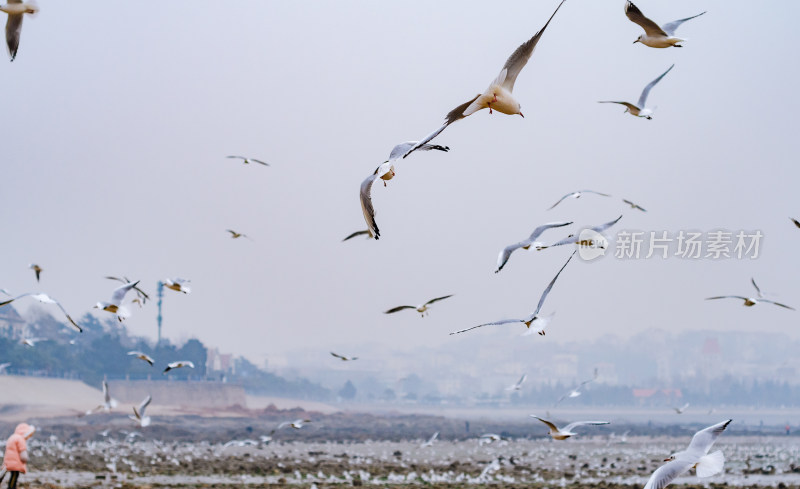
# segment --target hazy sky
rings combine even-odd
[[[566,0],[514,86],[526,118],[480,112],[447,128],[435,141],[452,147],[450,153],[418,153],[398,164],[395,179],[372,190],[382,239],[339,242],[350,232],[365,228],[357,196],[359,184],[386,158],[395,143],[421,138],[438,126],[447,112],[489,86],[510,53],[543,26],[558,1],[471,3],[459,1],[375,2],[162,2],[156,11],[141,3],[86,1],[80,5],[42,0],[37,18],[25,18],[17,60],[0,62],[3,95],[1,209],[5,210],[0,285],[15,292],[46,291],[78,318],[116,287],[102,276],[123,273],[154,294],[156,281],[170,276],[192,279],[193,293],[187,296],[165,291],[164,335],[177,342],[194,336],[211,346],[278,364],[300,360],[289,355],[306,345],[310,355],[335,350],[364,357],[357,344],[379,341],[404,349],[463,341],[446,333],[483,322],[529,314],[571,248],[516,252],[500,275],[493,273],[498,250],[527,236],[536,225],[557,219],[595,225],[625,214],[616,230],[668,231],[759,230],[765,235],[757,260],[603,259],[589,264],[574,259],[552,291],[543,312],[559,312],[545,336],[525,340],[558,342],[613,333],[622,337],[649,329],[787,332],[798,338],[798,313],[767,305],[744,309],[738,301],[703,301],[705,297],[726,294],[752,295],[750,276],[780,301],[800,308],[796,244],[800,232],[787,218],[800,215],[796,196],[797,108],[798,2],[769,2],[770,7],[721,0],[636,2],[646,15],[662,23],[708,10],[707,14],[684,24],[677,33],[689,40],[683,49],[654,49],[632,43],[642,31],[624,17],[624,1]],[[652,121],[631,117],[619,106],[595,103],[599,100],[637,100],[643,87],[673,63],[677,66],[651,91],[649,104],[659,106]],[[127,320],[131,333],[156,337],[155,302]],[[388,316],[382,310],[452,293],[423,319],[411,310]],[[589,196],[544,211],[565,193],[586,188],[612,193],[615,199]],[[228,154],[245,154],[270,162],[270,168],[224,159]],[[33,261],[45,268],[38,286],[26,266]],[[254,241],[229,239],[226,227],[247,233]],[[620,196],[639,202],[648,213],[626,209]],[[575,228],[547,233],[544,240],[558,240]],[[492,345],[492,328],[474,332]]]

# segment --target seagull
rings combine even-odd
[[[136,291],[138,297],[141,299],[141,303],[146,303],[146,301],[150,299],[149,295],[146,293],[136,285],[132,289]],[[107,276],[104,278],[111,280],[117,281],[127,284],[132,282],[126,277]]]
[[[637,204],[631,201],[626,199],[622,199],[624,203],[630,205],[632,209],[636,210],[640,210],[644,212],[648,212],[644,208]]]
[[[144,428],[145,427],[150,425],[151,419],[149,416],[145,416],[145,410],[150,403],[152,399],[150,395],[148,395],[137,408],[135,405],[133,408],[134,415],[129,415],[129,418],[139,423],[140,427]]]
[[[190,281],[185,279],[179,278],[173,279],[166,279],[162,282],[164,286],[170,289],[187,294],[191,292],[191,288],[187,285]]]
[[[499,253],[497,261],[497,269],[494,273],[498,273],[505,265],[514,251],[520,248],[527,250],[532,246],[539,251],[544,244],[535,240],[545,231],[552,228],[566,226],[572,224],[572,222],[552,222],[540,226],[534,229],[534,230],[528,238],[515,244],[510,245],[506,247]]]
[[[333,352],[330,352],[331,355],[342,360],[343,361],[353,361],[358,359],[358,357],[348,357],[337,354]]]
[[[527,374],[523,374],[519,380],[514,384],[506,388],[505,390],[510,391],[517,391],[521,390],[521,387],[527,378]]]
[[[4,373],[9,366],[11,366],[11,364],[10,362],[0,363],[0,374]]]
[[[619,101],[600,101],[597,103],[611,103],[623,105],[627,108],[625,111],[636,117],[642,117],[651,120],[655,109],[646,108],[646,101],[650,90],[674,67],[674,63],[662,74],[645,86],[636,105],[627,102]]]
[[[686,41],[686,39],[676,38],[674,34],[678,27],[683,23],[706,13],[705,11],[696,15],[671,22],[660,26],[650,19],[644,16],[643,14],[632,2],[628,1],[625,7],[625,14],[630,20],[644,29],[645,34],[639,36],[634,44],[638,42],[653,48],[682,47],[679,43]]]
[[[479,445],[490,444],[494,442],[502,440],[502,438],[500,435],[489,433],[480,436],[478,440]]]
[[[102,386],[103,390],[103,395],[104,399],[103,403],[92,410],[87,411],[85,414],[88,415],[101,410],[107,413],[109,413],[113,408],[117,406],[117,401],[111,398],[109,391],[108,385],[106,380],[103,380]]]
[[[555,406],[557,406],[566,398],[574,398],[579,396],[583,393],[579,390],[587,384],[592,382],[596,380],[598,376],[598,370],[599,369],[595,368],[593,378],[583,381],[579,385],[579,386],[568,393],[564,395],[556,402]]]
[[[110,302],[97,302],[93,308],[95,308],[117,314],[118,321],[122,321],[130,316],[130,311],[121,304],[126,294],[135,287],[140,282],[138,281],[125,284],[117,288],[112,292],[112,296]]]
[[[36,279],[38,283],[40,280],[40,275],[43,270],[38,264],[35,264],[31,263],[28,268],[33,270],[35,273]]]
[[[168,365],[162,373],[165,374],[171,370],[184,367],[195,368],[193,362],[189,361],[177,361],[168,364]]]
[[[673,407],[673,408],[677,414],[683,414],[690,404],[687,402],[681,407]]]
[[[379,230],[375,221],[375,213],[371,198],[371,191],[374,181],[379,178],[384,181],[384,186],[386,186],[386,181],[391,180],[396,174],[394,166],[394,162],[411,148],[419,144],[419,149],[427,151],[432,150],[444,151],[445,152],[449,151],[449,147],[445,146],[430,144],[420,144],[415,141],[408,141],[399,144],[394,147],[390,153],[389,159],[377,167],[375,171],[362,182],[360,188],[360,201],[364,217],[368,227],[367,231],[369,236],[378,239],[380,235]],[[350,235],[346,240],[354,235]]]
[[[451,332],[450,335],[458,334],[478,328],[493,325],[500,325],[512,323],[524,323],[528,329],[531,325],[539,319],[538,315],[545,300],[556,280],[575,254],[577,251],[576,249],[570,256],[566,262],[551,281],[542,294],[535,311],[525,318],[519,319],[505,319],[493,322],[478,325],[462,330]],[[541,335],[545,335],[544,326],[536,330]]]
[[[434,432],[432,436],[426,441],[420,445],[420,448],[423,448],[432,446],[434,442],[437,438],[439,434],[438,430],[437,432]]]
[[[152,366],[153,366],[154,362],[153,358],[146,354],[140,351],[130,351],[126,354],[130,356],[134,356],[137,358],[146,362]]]
[[[518,114],[523,117],[520,104],[514,97],[512,93],[517,76],[526,65],[542,35],[552,19],[566,0],[562,0],[546,24],[531,38],[518,47],[507,60],[497,77],[483,93],[460,105],[448,113],[442,126],[409,149],[403,156],[404,158],[437,136],[452,123],[468,116],[484,108],[488,108],[491,114],[493,110],[509,115],[514,115]]]
[[[453,296],[451,295],[444,296],[432,299],[425,303],[420,305],[415,306],[411,306],[407,305],[394,307],[384,312],[385,314],[389,314],[397,312],[401,310],[408,309],[414,309],[421,314],[423,318],[425,316],[428,309],[428,306],[438,301],[440,301]]]
[[[697,477],[709,477],[722,472],[724,461],[724,454],[719,450],[708,455],[708,452],[716,440],[733,420],[729,419],[696,432],[686,450],[672,454],[669,458],[664,460],[669,462],[655,470],[643,489],[663,489],[679,476],[694,466]]]
[[[790,220],[794,223],[796,227],[800,228],[800,221],[799,221],[796,219],[790,217]]]
[[[711,300],[729,298],[739,299],[744,301],[743,305],[749,307],[753,306],[759,303],[768,303],[788,309],[795,310],[794,308],[787,305],[766,299],[762,298],[759,290],[759,298],[753,298],[741,296],[732,295],[724,296],[718,296],[706,298],[706,300]]]
[[[583,194],[588,193],[594,194],[607,197],[611,195],[591,190],[582,190],[580,191],[572,192],[565,195],[549,208],[546,210],[551,210],[564,200],[568,198],[576,198],[574,199],[580,198]]]
[[[34,347],[36,343],[46,340],[45,338],[24,338],[22,341],[23,344],[30,347]]]
[[[542,249],[569,244],[577,244],[581,246],[592,246],[596,244],[591,239],[585,240],[581,240],[580,235],[576,235],[572,234],[566,238],[559,241],[551,245],[546,246],[542,246]],[[622,218],[622,214],[618,218],[612,221],[590,228],[589,229],[598,233],[601,233],[615,224]],[[602,247],[602,242],[597,245]]]
[[[543,335],[542,331],[543,332],[547,326],[552,320],[556,313],[554,312],[546,316],[541,316],[537,317],[533,323],[536,326],[533,328],[528,328],[521,333],[520,336],[530,336],[534,334],[539,334]]]
[[[230,229],[226,229],[226,231],[230,233],[232,239],[236,239],[242,237],[249,239],[252,239],[244,233],[240,233]]]
[[[280,429],[285,426],[288,426],[295,429],[301,429],[305,424],[313,422],[309,419],[299,419],[289,422],[284,422],[280,423],[276,429]]]
[[[8,16],[6,27],[6,39],[11,61],[13,62],[16,56],[19,45],[22,23],[24,14],[36,14],[39,9],[34,2],[23,2],[20,0],[8,0],[7,5],[0,5],[0,11],[6,12]]]
[[[610,422],[604,421],[579,421],[568,424],[563,428],[559,428],[551,422],[531,414],[530,416],[537,419],[548,426],[550,428],[549,435],[556,440],[564,440],[577,434],[577,433],[570,431],[578,426],[585,425],[605,425],[610,424]]]
[[[343,242],[360,235],[366,235],[368,239],[373,237],[371,231],[368,229],[364,230],[362,230],[354,232],[346,237],[341,241]]]
[[[81,327],[74,321],[61,304],[61,303],[44,293],[26,293],[0,303],[0,307],[7,305],[21,298],[29,296],[43,303],[51,304],[55,304],[59,307],[66,317],[71,325],[79,332],[83,331]]]
[[[252,162],[258,163],[265,166],[270,166],[269,164],[260,160],[243,156],[239,156],[231,155],[230,156],[226,156],[226,158],[235,159],[242,159],[244,164],[249,164]]]

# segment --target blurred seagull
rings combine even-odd
[[[141,303],[146,303],[146,301],[150,299],[149,295],[137,286],[139,285],[134,285],[133,289],[141,300]],[[107,276],[104,278],[111,280],[117,281],[127,284],[132,282],[126,277]]]
[[[627,108],[625,111],[636,117],[642,117],[651,120],[655,109],[646,108],[646,101],[650,91],[674,66],[674,63],[663,73],[647,85],[643,90],[636,105],[622,101],[600,101],[597,103],[611,103],[623,105]]]
[[[309,419],[299,419],[289,422],[284,422],[280,423],[276,429],[280,429],[284,427],[284,426],[288,426],[295,429],[301,429],[305,424],[313,422]]]
[[[687,401],[682,407],[673,407],[673,408],[677,414],[683,414],[689,406],[690,405]]]
[[[760,297],[758,298],[754,298],[732,295],[727,296],[718,296],[706,298],[706,300],[711,300],[729,298],[739,299],[744,301],[742,305],[749,307],[753,306],[759,303],[768,303],[788,309],[795,310],[794,308],[787,305],[766,299]]]
[[[526,250],[533,246],[537,250],[539,251],[544,244],[535,240],[545,231],[552,228],[566,226],[572,224],[572,222],[552,222],[537,227],[528,238],[515,244],[507,246],[499,253],[497,261],[497,269],[494,273],[498,273],[505,265],[508,261],[512,253],[518,249],[521,248]]]
[[[493,322],[478,325],[462,330],[451,332],[450,335],[458,334],[478,328],[493,325],[500,325],[512,323],[524,323],[528,329],[531,325],[531,324],[537,321],[540,310],[546,298],[560,274],[570,261],[577,251],[577,250],[571,254],[569,258],[559,271],[551,281],[542,294],[535,311],[525,318],[519,319],[505,319]],[[537,332],[541,335],[545,335],[544,326],[543,324],[540,328],[538,322],[537,325]]]
[[[568,198],[576,198],[574,199],[580,198],[583,194],[588,193],[594,194],[607,197],[611,195],[603,193],[590,190],[582,190],[580,191],[572,192],[565,195],[549,208],[546,210],[551,210],[564,200]]]
[[[684,47],[678,43],[686,41],[686,39],[676,38],[674,34],[678,27],[683,23],[706,13],[705,11],[696,15],[671,22],[660,26],[650,19],[646,17],[632,2],[628,1],[625,7],[625,14],[630,20],[644,29],[645,34],[640,35],[634,43],[638,42],[653,48]]]
[[[6,39],[11,61],[13,62],[16,56],[19,46],[22,23],[24,14],[36,14],[40,8],[32,1],[26,2],[19,0],[8,0],[7,5],[0,5],[0,11],[6,12],[8,16],[6,27]]]
[[[11,364],[10,362],[0,363],[0,374],[4,373],[9,366],[11,366]]]
[[[103,397],[104,398],[103,403],[92,410],[87,411],[85,414],[88,415],[101,410],[107,413],[109,413],[113,408],[117,406],[117,401],[111,398],[107,382],[105,379],[102,383]]]
[[[175,361],[177,362],[172,362],[168,364],[168,365],[162,373],[165,374],[171,370],[186,367],[191,368],[195,368],[193,362],[189,361]]]
[[[600,247],[604,247],[603,243],[594,243],[591,239],[587,240],[582,240],[579,233],[576,237],[576,235],[572,234],[566,238],[559,241],[551,245],[546,246],[542,246],[542,249],[569,244],[577,244],[581,246],[592,246],[596,245]],[[612,221],[590,228],[589,229],[597,233],[601,233],[616,224],[622,217],[622,214],[618,218]]]
[[[22,341],[23,344],[30,347],[34,347],[36,343],[46,340],[45,338],[37,338],[33,337],[35,338],[24,338]]]
[[[120,322],[130,316],[130,311],[122,305],[125,295],[137,285],[140,281],[136,281],[122,285],[114,290],[110,301],[108,302],[101,301],[96,303],[95,308],[116,314],[118,319]]]
[[[716,440],[733,420],[729,419],[696,432],[686,450],[672,454],[669,458],[664,460],[669,462],[655,470],[643,489],[663,489],[667,486],[676,478],[693,467],[695,468],[697,477],[709,477],[722,472],[724,461],[724,455],[720,450],[708,455],[708,452]]]
[[[527,374],[523,374],[519,380],[514,384],[510,386],[505,388],[505,390],[510,391],[517,391],[521,390],[521,387],[527,378]]]
[[[231,155],[230,156],[226,156],[226,158],[233,159],[242,159],[244,164],[249,164],[252,162],[258,163],[265,166],[270,166],[269,164],[260,160],[243,156],[239,156]]]
[[[145,416],[145,411],[147,407],[150,403],[152,399],[149,394],[138,407],[133,406],[134,415],[129,415],[129,418],[139,423],[140,427],[145,428],[143,427],[149,426],[151,422],[151,418],[149,416]]]
[[[564,399],[569,398],[574,398],[579,396],[582,394],[581,390],[585,385],[590,383],[596,380],[598,376],[598,370],[599,369],[595,368],[593,378],[583,381],[579,384],[577,388],[574,389],[568,393],[560,397],[554,406],[558,406]]]
[[[191,288],[187,285],[190,281],[185,279],[179,278],[173,279],[166,279],[162,282],[164,286],[170,289],[187,294],[191,292]]]
[[[248,239],[252,239],[244,233],[240,233],[230,229],[226,229],[226,231],[230,233],[232,239],[235,239],[243,237]]]
[[[622,199],[624,203],[625,203],[631,206],[632,209],[636,210],[640,210],[644,212],[647,210],[631,201],[626,199]]]
[[[428,310],[428,306],[438,301],[440,301],[453,296],[451,295],[444,296],[432,299],[425,303],[420,305],[415,306],[411,306],[407,305],[394,307],[384,312],[385,314],[389,314],[397,312],[401,310],[408,309],[414,309],[421,314],[423,318]]]
[[[146,362],[152,366],[153,366],[154,362],[153,358],[152,358],[146,354],[140,351],[130,351],[126,354],[130,356],[134,356],[137,358]]]
[[[36,279],[38,283],[40,280],[40,275],[43,270],[38,264],[35,264],[31,263],[28,268],[33,270],[35,273]]]
[[[494,442],[502,440],[501,436],[497,434],[488,433],[480,436],[478,440],[479,445],[490,444]]]
[[[343,361],[353,361],[358,359],[358,357],[347,357],[337,354],[333,352],[330,352],[331,355],[342,360]]]
[[[526,65],[542,35],[552,19],[566,0],[562,0],[545,25],[531,38],[518,47],[507,60],[497,77],[483,93],[464,103],[449,112],[445,118],[444,124],[408,150],[403,156],[404,158],[439,135],[444,129],[454,122],[464,118],[484,108],[488,108],[491,114],[493,109],[505,114],[512,115],[518,114],[523,117],[520,104],[514,97],[512,93],[517,76]]]
[[[434,432],[432,436],[426,441],[420,445],[420,448],[423,448],[432,446],[434,442],[437,438],[439,434],[438,430],[437,432]]]
[[[537,419],[548,426],[550,430],[549,435],[556,440],[564,440],[572,436],[577,435],[572,430],[578,426],[587,425],[606,425],[611,423],[607,421],[579,421],[568,424],[563,428],[559,428],[551,422],[531,414],[530,416]]]
[[[82,332],[82,328],[74,321],[61,304],[61,303],[44,293],[26,293],[0,303],[0,307],[7,305],[21,298],[29,296],[43,303],[54,304],[58,306],[64,314],[70,323],[78,332]]]
[[[360,235],[366,235],[368,239],[373,238],[372,234],[369,229],[365,229],[367,230],[362,230],[354,232],[342,240],[343,242]]]

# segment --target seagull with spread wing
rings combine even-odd
[[[759,303],[768,303],[791,310],[795,310],[794,308],[787,305],[763,298],[765,296],[752,278],[751,281],[757,292],[758,298],[747,297],[734,295],[722,296],[718,296],[706,298],[706,300],[712,300],[728,298],[732,298],[742,300],[744,306],[751,307]]]
[[[549,208],[546,210],[551,210],[563,201],[568,198],[573,198],[578,199],[584,194],[590,194],[588,193],[608,197],[611,195],[591,190],[582,190],[580,191],[572,192],[565,195]]]
[[[434,432],[432,436],[426,441],[421,444],[420,447],[421,448],[431,447],[437,438],[438,438],[439,432],[437,431],[438,432]]]
[[[140,283],[138,281],[125,284],[117,288],[112,292],[112,296],[110,302],[101,301],[96,303],[93,307],[102,310],[113,313],[117,315],[118,321],[122,321],[130,316],[130,310],[123,305],[122,303],[126,294]]]
[[[450,335],[462,333],[485,326],[498,325],[517,323],[524,323],[528,329],[532,324],[537,323],[537,332],[541,335],[545,335],[544,326],[539,327],[537,321],[539,317],[538,315],[546,298],[560,274],[570,261],[577,251],[576,249],[570,256],[566,262],[551,281],[542,294],[535,311],[525,318],[519,319],[505,319],[493,322],[478,325],[462,330],[451,332]]]
[[[164,279],[162,282],[164,286],[172,290],[184,293],[185,294],[189,294],[191,291],[190,285],[189,287],[190,280],[179,278],[173,279]]]
[[[21,31],[24,14],[35,15],[39,9],[34,1],[24,2],[21,0],[8,0],[8,4],[0,5],[0,10],[8,14],[6,29],[6,37],[7,45],[11,61],[15,59],[19,46]]]
[[[134,356],[138,359],[142,360],[146,362],[152,366],[154,365],[154,359],[148,355],[140,351],[130,351],[126,354],[130,356]]]
[[[57,305],[64,314],[73,328],[74,328],[79,332],[83,331],[81,327],[74,321],[61,304],[61,303],[44,293],[26,293],[0,303],[0,307],[7,305],[19,299],[26,297],[31,297],[43,303]]]
[[[647,108],[646,103],[650,90],[674,67],[674,63],[663,73],[647,85],[643,90],[636,104],[623,101],[600,101],[597,103],[612,103],[622,105],[626,107],[625,111],[636,117],[642,117],[651,120],[655,109]]]
[[[410,148],[403,157],[407,157],[411,153],[432,140],[451,124],[472,114],[482,109],[488,108],[491,114],[493,110],[510,115],[519,115],[523,117],[520,104],[515,98],[512,93],[517,76],[526,65],[542,35],[557,12],[566,0],[562,0],[545,25],[532,37],[517,48],[506,61],[498,76],[482,94],[478,94],[472,99],[460,105],[448,113],[442,126],[427,136],[416,145]]]
[[[304,425],[313,422],[309,419],[297,419],[293,421],[288,421],[280,423],[276,429],[280,429],[286,426],[288,426],[294,429],[301,429]]]
[[[385,314],[389,314],[397,312],[401,310],[408,309],[414,309],[421,314],[422,318],[425,316],[429,308],[429,306],[436,302],[452,297],[451,295],[444,296],[432,299],[423,304],[415,306],[406,305],[402,306],[398,306],[390,309],[384,312]]]
[[[650,19],[645,16],[632,2],[628,1],[625,7],[625,14],[630,20],[644,29],[645,33],[639,36],[634,42],[634,44],[638,42],[650,47],[656,48],[679,47],[684,47],[680,43],[686,40],[674,36],[676,29],[683,23],[706,13],[705,11],[699,14],[689,17],[677,20],[660,26]]]
[[[568,393],[560,397],[554,406],[558,406],[564,399],[569,398],[574,398],[579,396],[582,394],[581,389],[586,385],[596,380],[598,376],[598,370],[596,367],[594,370],[594,374],[592,378],[581,382],[576,388],[572,390]]]
[[[141,303],[146,303],[146,301],[150,299],[149,295],[137,286],[139,285],[134,285],[133,289],[141,300]],[[107,276],[104,278],[111,280],[121,282],[124,284],[128,284],[132,282],[126,277]]]
[[[591,239],[582,239],[579,235],[571,234],[571,235],[551,245],[546,246],[542,246],[542,249],[570,244],[577,244],[581,246],[593,246],[604,247],[603,243],[597,243]],[[622,214],[614,220],[588,229],[597,233],[601,233],[616,224],[622,217]]]
[[[505,390],[510,391],[517,391],[521,390],[521,387],[527,378],[527,374],[523,374],[519,380],[514,384],[506,388]]]
[[[684,406],[678,407],[673,407],[673,408],[677,414],[683,414],[690,405],[688,402],[683,405]]]
[[[253,162],[266,166],[270,166],[269,164],[263,161],[253,158],[251,158],[243,156],[229,155],[230,156],[226,156],[226,158],[233,159],[239,159],[243,161],[243,164],[249,164]]]
[[[102,384],[103,396],[103,403],[99,405],[95,408],[86,412],[85,414],[88,415],[98,411],[103,411],[109,413],[113,408],[117,406],[117,401],[111,398],[109,388],[106,380],[103,380]]]
[[[38,264],[31,263],[28,268],[34,271],[37,282],[41,281],[40,280],[40,275],[43,270]]]
[[[539,236],[545,231],[552,228],[566,226],[572,224],[572,222],[555,222],[542,225],[534,229],[530,236],[526,239],[517,243],[508,246],[501,250],[498,256],[497,263],[497,269],[494,273],[499,273],[508,261],[512,253],[518,249],[521,248],[526,250],[532,247],[537,250],[542,249],[543,243],[536,241]]]
[[[549,435],[556,440],[564,440],[578,434],[571,431],[576,427],[584,425],[606,425],[611,423],[607,421],[579,421],[568,424],[562,428],[558,428],[555,424],[549,421],[532,414],[529,416],[537,419],[549,427]]]
[[[644,208],[637,204],[629,200],[622,198],[623,202],[629,205],[632,209],[636,210],[640,210],[644,212],[648,212]]]
[[[332,352],[330,352],[331,355],[342,360],[343,361],[353,361],[358,359],[358,357],[348,357]]]
[[[192,361],[176,361],[168,364],[168,365],[162,373],[165,374],[171,370],[179,368],[183,368],[185,367],[194,369],[195,367]]]
[[[150,425],[151,421],[150,417],[145,415],[145,411],[147,407],[150,403],[152,399],[149,394],[138,407],[133,406],[134,415],[129,415],[129,418],[135,421],[143,428]]]

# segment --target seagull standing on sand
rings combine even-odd
[[[674,34],[678,27],[683,23],[706,13],[705,11],[696,15],[671,22],[660,26],[650,19],[644,16],[643,14],[632,2],[628,1],[625,7],[625,14],[630,20],[643,28],[646,34],[640,35],[634,43],[641,43],[652,48],[684,47],[678,43],[686,41],[686,39],[676,38]]]
[[[145,410],[150,403],[152,399],[149,394],[138,407],[133,406],[134,415],[129,415],[129,418],[137,422],[143,428],[150,425],[152,419],[148,416],[145,416]]]
[[[191,288],[187,285],[190,281],[185,279],[179,278],[173,279],[166,279],[162,281],[165,287],[175,291],[181,292],[185,294],[189,294],[191,292]]]
[[[64,314],[70,323],[78,332],[82,332],[82,328],[74,321],[61,304],[61,303],[44,293],[26,293],[0,303],[0,307],[7,305],[21,298],[29,296],[43,303],[54,304],[58,306]]]
[[[231,156],[226,156],[226,158],[233,159],[242,159],[244,164],[249,164],[252,162],[258,163],[265,166],[270,166],[269,164],[260,160],[253,158],[249,158],[244,156],[240,156],[230,155]]]
[[[24,2],[21,0],[8,0],[7,5],[0,5],[0,10],[8,14],[6,29],[6,37],[7,45],[11,62],[15,59],[19,46],[22,23],[24,14],[32,15],[37,13],[39,9],[34,2]]]
[[[120,322],[130,316],[130,311],[122,305],[125,295],[137,285],[140,281],[136,281],[122,285],[114,290],[110,301],[108,302],[101,301],[96,303],[95,308],[116,314],[118,319]]]
[[[582,190],[580,191],[572,192],[565,195],[549,208],[546,210],[551,210],[564,200],[568,198],[573,198],[578,199],[584,194],[590,193],[593,194],[608,197],[611,195],[591,190]]]
[[[40,275],[43,270],[38,264],[31,263],[30,265],[29,263],[29,269],[33,270],[35,272],[35,276],[38,283],[40,280]]]
[[[176,362],[172,362],[168,364],[168,365],[162,373],[165,374],[171,370],[185,367],[194,369],[195,367],[192,361],[177,361]]]
[[[545,231],[552,228],[566,226],[572,224],[572,222],[555,222],[542,225],[536,228],[528,238],[515,244],[507,246],[499,253],[497,261],[497,269],[494,273],[498,273],[505,265],[513,252],[520,248],[527,250],[528,249],[533,246],[536,251],[542,249],[543,243],[536,241],[537,238]]]
[[[130,351],[126,354],[130,356],[134,356],[137,358],[146,362],[152,366],[153,366],[154,362],[153,358],[146,354],[140,351]]]
[[[577,251],[576,249],[570,256],[566,262],[551,281],[542,294],[535,311],[525,318],[519,319],[505,319],[493,322],[478,325],[462,330],[451,332],[450,335],[458,334],[478,328],[493,325],[500,325],[514,323],[523,323],[528,328],[539,319],[538,315],[546,298],[560,274],[570,261]],[[537,332],[541,335],[545,335],[544,326],[537,323]]]
[[[572,430],[578,426],[587,425],[606,425],[611,423],[607,421],[579,421],[571,423],[562,428],[558,428],[556,425],[549,421],[541,418],[535,415],[531,415],[529,416],[537,419],[549,427],[549,435],[556,440],[564,440],[572,436],[577,435]]]
[[[625,111],[636,117],[642,117],[651,120],[655,109],[646,108],[646,101],[650,91],[674,66],[674,63],[663,73],[647,85],[643,90],[636,105],[622,101],[600,101],[597,103],[611,103],[623,105],[627,108]]]
[[[527,63],[534,51],[536,46],[545,30],[565,0],[562,1],[545,25],[531,38],[518,47],[506,61],[498,76],[482,94],[478,94],[472,99],[460,105],[448,113],[442,126],[427,136],[416,145],[410,148],[403,157],[407,157],[411,153],[440,134],[447,127],[454,122],[464,118],[482,109],[488,108],[491,114],[493,110],[509,115],[519,115],[523,117],[520,104],[512,94],[516,78]]]
[[[506,388],[505,390],[510,391],[517,391],[521,390],[521,387],[527,378],[527,374],[523,374],[519,380],[514,384]]]
[[[421,318],[425,316],[428,310],[428,306],[438,301],[440,301],[453,296],[452,295],[448,295],[429,300],[429,301],[423,304],[415,306],[411,306],[407,305],[394,307],[384,312],[385,314],[389,314],[397,312],[401,310],[408,309],[414,309],[421,314]]]
[[[696,432],[686,450],[675,453],[666,459],[667,463],[658,468],[651,476],[643,489],[663,489],[679,476],[694,467],[698,478],[709,477],[722,472],[725,460],[723,453],[719,450],[708,455],[708,452],[716,440],[733,420],[729,419]]]

